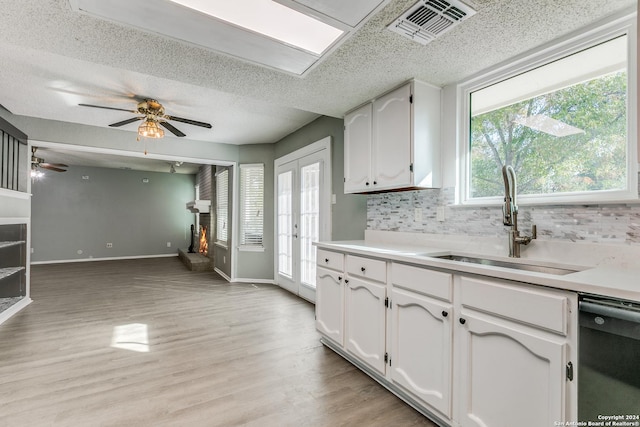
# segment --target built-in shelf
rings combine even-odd
[[[27,243],[23,240],[19,241],[0,241],[0,249],[23,244]]]
[[[7,278],[25,269],[25,267],[19,266],[21,267],[16,267],[0,268],[0,280]]]
[[[7,302],[0,305],[0,313],[7,310],[7,308],[15,305],[15,301],[19,301],[26,296],[28,296],[27,265],[27,246],[26,242],[27,232],[27,223],[0,223],[0,299]]]

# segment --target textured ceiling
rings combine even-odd
[[[393,0],[304,77],[291,75],[161,36],[126,27],[72,11],[67,0],[0,0],[0,103],[15,114],[100,126],[131,117],[127,113],[78,107],[79,102],[129,108],[135,105],[134,96],[154,97],[164,103],[168,114],[214,123],[213,130],[206,130],[187,125],[176,125],[192,139],[234,144],[273,143],[321,115],[341,117],[346,111],[410,78],[415,78],[441,86],[459,81],[482,70],[620,10],[637,6],[637,0],[572,0],[560,1],[538,0],[474,0],[478,14],[424,47],[387,30],[386,26],[417,0]],[[135,131],[135,124],[123,129]]]

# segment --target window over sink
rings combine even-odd
[[[605,202],[638,199],[637,180],[636,95],[637,91],[635,18],[628,18],[599,28],[589,29],[582,34],[548,46],[459,85],[461,113],[461,151],[465,165],[461,168],[459,202],[470,204],[500,203],[505,194],[501,168],[508,164],[514,168],[518,177],[518,195],[521,203]]]

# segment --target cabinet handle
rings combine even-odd
[[[364,273],[366,269],[365,267],[361,267],[361,272],[363,272]]]
[[[447,317],[448,316],[448,312],[446,311],[442,311],[442,315],[443,317]]]
[[[326,257],[324,261],[326,262],[324,263],[327,263],[329,262],[329,259],[327,258]]]
[[[466,319],[462,318],[459,318],[460,325],[461,324],[465,325],[464,324],[466,323]]]

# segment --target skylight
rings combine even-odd
[[[172,2],[214,17],[238,26],[261,34],[319,55],[323,53],[334,42],[342,35],[343,31],[275,2],[271,0],[171,0]]]

